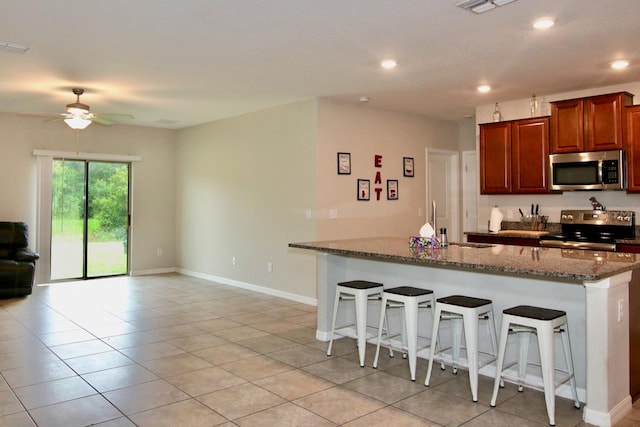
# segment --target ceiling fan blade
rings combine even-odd
[[[62,115],[60,114],[55,113],[35,112],[31,113],[23,112],[14,113],[18,116],[25,117],[31,117],[46,118],[50,118],[59,117]]]
[[[43,120],[43,123],[49,123],[54,122],[61,121],[67,118],[68,117],[62,116],[58,116],[60,117],[55,117],[47,119],[48,120]]]
[[[105,113],[104,113],[103,113],[96,114],[97,117],[104,118],[108,120],[117,120],[134,119],[134,116],[130,114]]]
[[[116,123],[113,121],[100,116],[95,116],[89,119],[89,120],[93,121],[92,122],[104,125],[112,125]]]

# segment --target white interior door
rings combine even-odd
[[[457,152],[441,150],[436,150],[427,148],[426,153],[426,172],[427,204],[426,209],[429,221],[432,222],[433,214],[433,202],[435,202],[436,208],[436,233],[441,228],[446,228],[449,241],[460,241],[459,226],[459,199],[458,168],[459,156]]]

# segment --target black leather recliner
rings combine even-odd
[[[35,264],[40,255],[28,249],[28,228],[27,224],[20,222],[0,222],[0,298],[9,298],[28,295],[32,293],[35,273]]]

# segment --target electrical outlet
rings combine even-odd
[[[623,319],[624,313],[624,300],[618,300],[617,305],[618,310],[617,311],[617,319],[619,323],[621,323]]]
[[[232,257],[232,266],[236,266],[236,257]]]
[[[162,248],[158,248],[156,252],[157,256],[160,257],[163,255],[163,251]]]
[[[271,273],[273,270],[273,264],[272,262],[268,262],[267,265],[267,272]]]
[[[337,219],[338,215],[338,210],[334,208],[329,210],[329,219]]]

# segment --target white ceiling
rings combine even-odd
[[[29,46],[26,54],[0,52],[0,112],[62,113],[66,104],[75,100],[71,87],[85,87],[81,101],[90,105],[94,113],[133,113],[131,124],[171,128],[185,127],[313,97],[327,97],[354,104],[361,95],[369,96],[371,106],[458,121],[478,105],[600,86],[640,81],[640,0],[520,0],[479,15],[455,7],[460,0],[124,0],[95,1],[77,0],[4,0],[0,2],[0,40]],[[558,21],[554,28],[538,32],[531,27],[534,18],[553,15]],[[628,58],[632,65],[622,72],[609,69],[610,60]],[[380,69],[379,61],[388,57],[396,58],[400,65],[393,72]],[[484,82],[494,87],[490,94],[477,94],[475,87]]]

